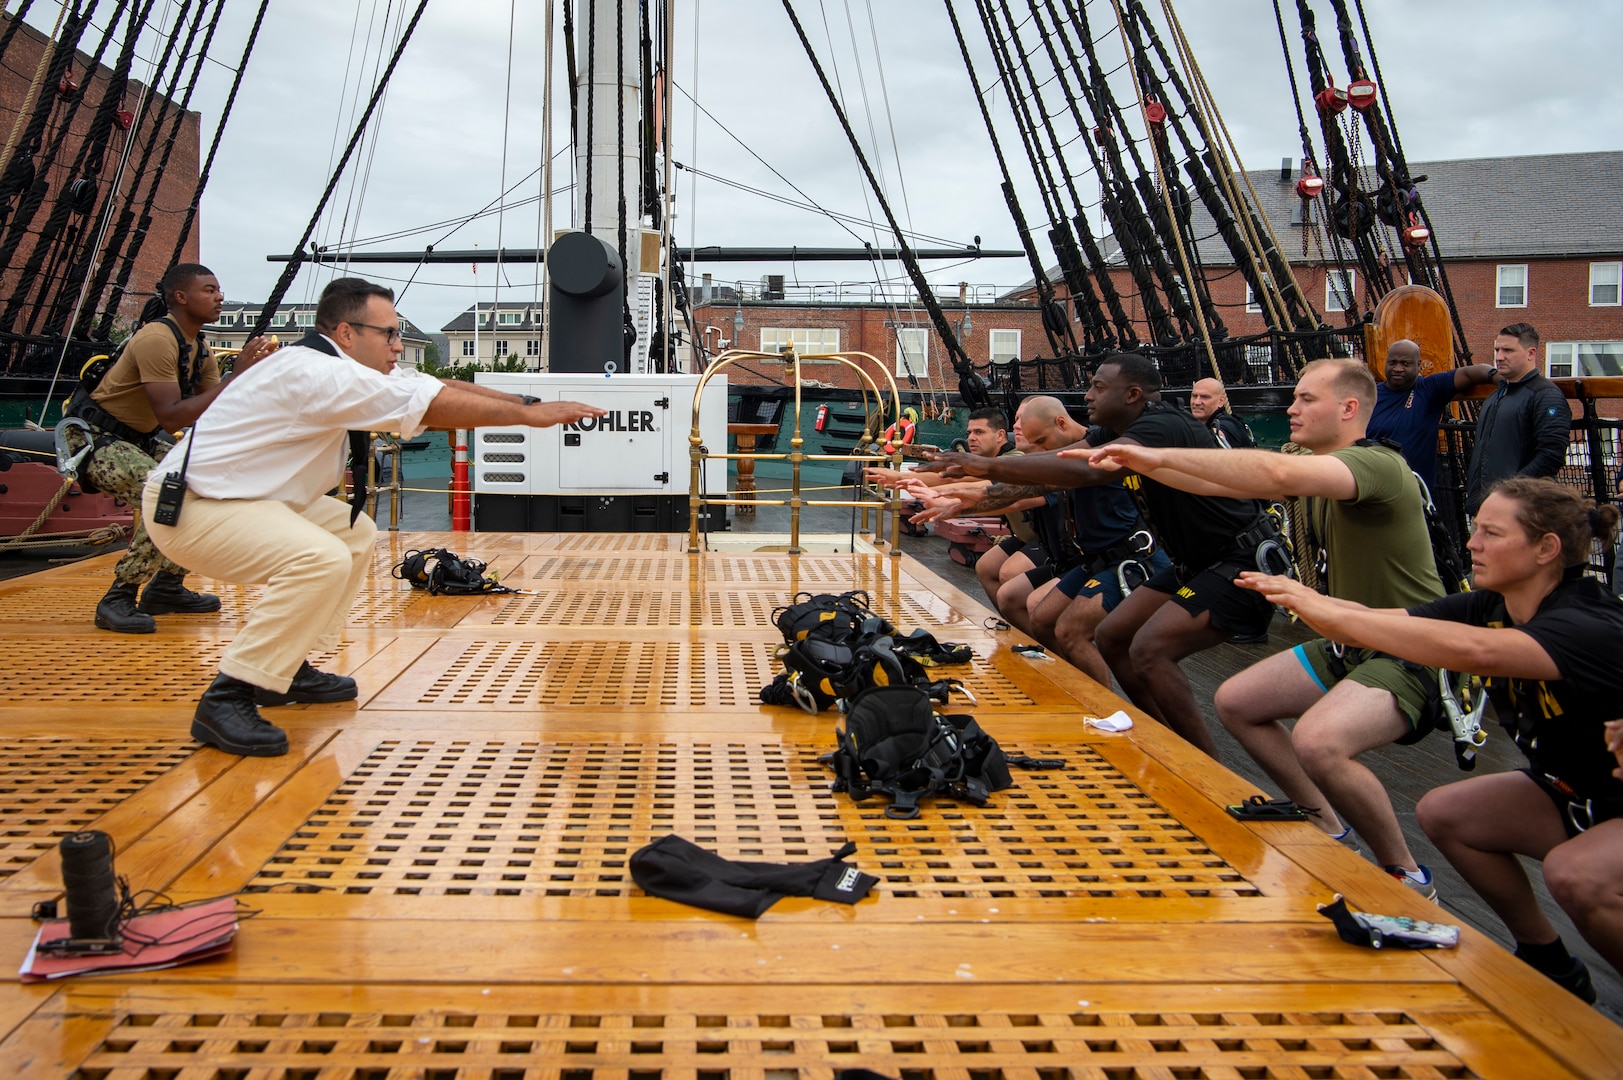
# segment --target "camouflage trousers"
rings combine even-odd
[[[148,535],[142,514],[142,493],[146,479],[157,463],[139,448],[127,442],[113,439],[92,452],[80,465],[80,474],[97,488],[129,505],[134,513],[134,527],[129,548],[114,568],[115,580],[121,584],[144,584],[160,571],[182,576],[188,572],[159,552]],[[75,452],[84,445],[82,433],[70,428],[67,437],[70,448]]]

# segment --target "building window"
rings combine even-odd
[[[514,326],[523,324],[524,314],[522,311],[500,311],[497,316],[497,325],[508,326]]]
[[[897,341],[896,356],[896,375],[900,377],[928,378],[928,351],[930,330],[923,328],[897,328],[895,332]]]
[[[301,312],[295,312],[294,318],[295,324],[300,327],[313,327],[315,319],[315,311]]]
[[[508,341],[504,339],[496,339],[494,343],[494,350],[493,357],[497,359],[504,358],[509,355]]]
[[[1020,330],[994,329],[989,332],[989,349],[991,362],[995,364],[1005,364],[1017,361],[1020,357],[1021,335]]]
[[[1590,263],[1589,296],[1590,306],[1619,306],[1623,298],[1620,294],[1620,284],[1623,284],[1623,263],[1615,262]]]
[[[1496,306],[1502,308],[1525,307],[1527,302],[1528,266],[1524,264],[1510,264],[1497,266],[1497,287]]]
[[[1583,342],[1553,342],[1546,345],[1547,373],[1549,377],[1609,377],[1623,376],[1623,341],[1587,341]]]
[[[256,323],[260,317],[260,311],[249,311],[245,310],[241,312],[241,321],[240,325],[246,326],[250,326]]]
[[[471,339],[464,339],[462,342],[462,355],[466,357],[472,357],[476,355],[475,350],[475,342]]]
[[[1356,279],[1356,271],[1349,269],[1345,271],[1334,269],[1327,274],[1325,307],[1327,312],[1344,312],[1355,307]]]
[[[779,352],[785,345],[792,346],[796,353],[800,355],[838,352],[840,348],[840,329],[831,327],[812,328],[762,328],[760,352]]]
[[[528,357],[538,357],[540,354],[540,339],[532,338],[525,341],[525,355]]]
[[[1249,313],[1261,313],[1262,309],[1260,299],[1251,285],[1247,283],[1245,295],[1245,310]],[[1271,278],[1265,273],[1262,279],[1265,289],[1271,285]]]

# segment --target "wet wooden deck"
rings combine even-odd
[[[981,605],[917,563],[883,556],[684,554],[679,536],[457,535],[453,544],[535,595],[431,599],[386,575],[403,550],[451,541],[438,533],[382,537],[371,587],[356,605],[344,647],[321,663],[360,681],[359,703],[272,710],[293,743],[287,758],[237,760],[187,739],[192,705],[258,589],[224,585],[219,616],[165,618],[151,638],[115,638],[88,625],[113,555],[0,583],[0,623],[11,646],[0,731],[0,954],[19,963],[34,932],[30,906],[61,891],[55,844],[64,833],[95,826],[116,837],[120,874],[180,901],[238,891],[263,914],[244,923],[232,956],[166,972],[0,987],[0,1069],[6,1076],[220,1080],[247,1078],[786,1078],[864,1066],[887,1076],[953,1078],[1618,1076],[1623,1073],[1623,1032],[1468,929],[1459,950],[1415,954],[1343,945],[1313,907],[1339,890],[1359,908],[1434,918],[1441,914],[1308,824],[1238,824],[1220,809],[1255,789],[1146,721],[1120,736],[1082,727],[1122,703],[1063,664],[1023,659],[1006,648],[1019,639],[983,631]],[[985,809],[934,803],[913,823],[831,794],[816,756],[830,748],[833,718],[755,705],[754,692],[773,673],[770,610],[796,591],[865,588],[893,621],[975,646],[964,679],[980,700],[975,715],[1010,751],[1068,760],[1065,771],[1024,775]],[[626,869],[632,851],[670,831],[731,857],[781,861],[821,859],[848,837],[880,886],[856,908],[788,898],[751,923],[643,896]]]

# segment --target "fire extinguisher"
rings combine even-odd
[[[816,415],[814,426],[814,430],[820,433],[825,430],[829,412],[829,407],[826,403],[819,406]]]

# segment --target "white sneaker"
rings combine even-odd
[[[1438,902],[1438,892],[1435,886],[1432,873],[1429,868],[1422,864],[1417,864],[1417,871],[1409,871],[1397,866],[1383,867],[1388,873],[1429,901]]]

